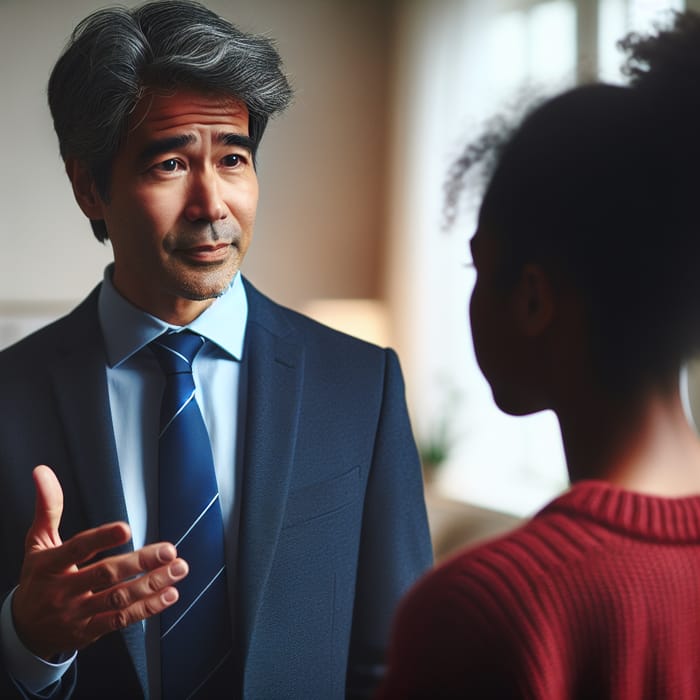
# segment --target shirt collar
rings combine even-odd
[[[120,295],[113,285],[112,278],[113,265],[109,265],[105,270],[98,301],[98,315],[105,343],[107,358],[110,367],[118,366],[167,330],[180,327],[169,324],[154,316],[137,308]],[[248,309],[247,299],[241,275],[237,272],[227,290],[186,327],[208,339],[234,358],[239,361],[242,355]]]

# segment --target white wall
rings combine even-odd
[[[210,0],[209,6],[245,29],[275,37],[298,95],[289,111],[270,125],[260,152],[261,197],[256,236],[243,270],[266,292],[296,307],[313,297],[365,297],[377,294],[383,235],[383,194],[389,4],[370,0]],[[48,75],[73,26],[88,13],[109,3],[86,0],[0,0],[0,93],[3,97],[0,124],[3,141],[3,166],[0,170],[0,309],[21,301],[69,307],[93,287],[111,256],[109,247],[99,245],[75,204],[63,171],[45,97]]]

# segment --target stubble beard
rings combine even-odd
[[[176,275],[176,279],[172,280],[176,295],[192,301],[204,301],[218,298],[226,292],[239,268],[239,262],[236,255],[234,258],[218,266],[196,266]]]
[[[172,251],[176,249],[213,243],[229,242],[230,254],[225,260],[214,263],[197,263],[179,259],[170,275],[176,296],[192,301],[205,301],[218,298],[224,294],[229,287],[240,266],[241,260],[240,242],[242,237],[239,229],[209,223],[206,233],[190,231],[169,236],[166,245]]]

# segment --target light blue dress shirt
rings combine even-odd
[[[157,539],[157,514],[156,510],[158,479],[157,441],[160,403],[165,380],[155,358],[147,346],[153,340],[168,329],[177,328],[133,306],[116,291],[111,281],[112,265],[105,272],[98,303],[99,320],[103,333],[108,364],[106,368],[111,414],[125,501],[135,550]],[[210,436],[224,523],[227,568],[231,573],[235,570],[237,543],[236,467],[238,384],[248,311],[247,299],[241,277],[237,272],[228,290],[186,327],[210,340],[195,358],[193,366],[197,400]],[[58,680],[68,668],[74,657],[60,664],[50,664],[29,653],[17,637],[12,621],[10,595],[1,612],[2,643],[7,669],[33,693]],[[147,663],[152,698],[160,698],[158,618],[146,621]],[[229,582],[231,601],[235,576],[230,575]]]

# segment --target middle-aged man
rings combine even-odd
[[[101,698],[333,698],[368,695],[380,672],[390,619],[399,596],[431,562],[418,460],[406,412],[401,374],[395,354],[334,332],[270,301],[242,278],[238,270],[251,240],[258,193],[254,156],[269,117],[286,106],[291,94],[276,52],[268,40],[243,33],[199,4],[165,0],[131,10],[109,9],[92,14],[78,26],[50,78],[49,100],[61,151],[77,202],[100,240],[109,239],[115,256],[100,285],[72,313],[0,354],[0,534],[1,650],[0,697]]]

